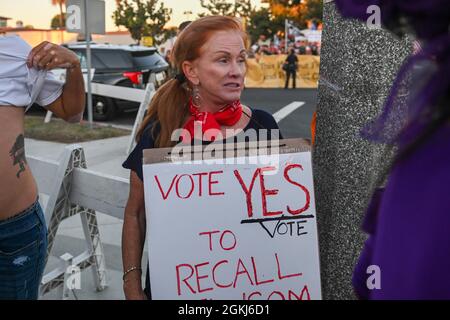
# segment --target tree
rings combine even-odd
[[[311,20],[322,23],[323,19],[323,4],[322,0],[308,0],[307,3],[307,11],[305,17],[306,19]]]
[[[314,20],[318,22],[322,22],[322,11],[323,5],[322,0],[262,0],[262,3],[266,3],[269,4],[269,9],[274,20],[278,23],[287,19],[294,22],[297,26],[301,28],[306,28],[308,20]]]
[[[158,5],[159,0],[116,0],[116,5],[117,7],[112,16],[116,26],[123,26],[128,29],[132,37],[139,45],[143,36],[152,36],[156,45],[161,43],[161,36],[164,27],[169,20],[172,13],[172,9],[165,8],[163,3]]]
[[[264,35],[268,38],[272,37],[277,31],[277,27],[271,20],[270,12],[268,8],[262,8],[258,10],[254,10],[251,14],[249,18],[249,26],[247,30],[249,34],[251,39],[251,43],[255,43],[259,38],[260,35]]]
[[[51,21],[51,29],[58,29],[65,28],[65,18],[66,14],[64,12],[62,18],[62,20],[60,14],[54,16]],[[63,23],[61,26],[61,20],[62,22]]]
[[[225,0],[201,0],[201,6],[207,10],[209,12],[205,13],[201,13],[200,12],[199,17],[203,17],[207,15],[216,15],[229,16],[233,15],[233,13],[235,9],[233,3],[230,2]]]
[[[199,14],[199,18],[208,15],[217,15],[239,17],[248,19],[253,11],[253,7],[250,0],[201,0],[201,6],[209,12]]]
[[[178,33],[178,27],[171,27],[167,28],[164,28],[159,35],[156,40],[159,44],[163,43],[170,39],[175,37]]]
[[[65,4],[65,0],[51,0],[52,5],[57,6],[59,6],[60,12],[58,19],[59,17],[59,25],[60,27],[65,26],[65,22],[63,18],[64,16],[63,8],[62,8]],[[52,26],[53,24],[53,19],[52,21]]]

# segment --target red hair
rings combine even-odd
[[[187,82],[183,83],[175,79],[171,79],[159,88],[148,107],[147,114],[142,123],[137,134],[137,141],[141,138],[145,127],[152,121],[159,125],[160,129],[159,133],[155,138],[155,147],[170,147],[177,143],[171,140],[171,135],[174,130],[182,127],[189,116],[189,111],[187,105],[192,90],[190,86]],[[202,48],[207,41],[211,38],[214,33],[222,31],[236,31],[241,33],[246,49],[248,44],[248,38],[240,22],[235,18],[223,16],[208,16],[197,20],[189,24],[179,35],[172,51],[172,57],[173,66],[181,73],[183,61],[193,61],[200,57]]]

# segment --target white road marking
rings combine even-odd
[[[305,102],[297,101],[295,101],[290,104],[284,107],[275,113],[273,115],[277,123],[278,123],[296,110],[305,104]]]

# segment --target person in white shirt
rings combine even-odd
[[[35,102],[51,111],[58,117],[71,122],[79,122],[82,118],[85,102],[84,82],[78,58],[73,52],[61,46],[44,41],[33,49],[18,36],[12,37],[0,37],[0,157],[0,299],[37,299],[39,286],[46,260],[47,240],[47,230],[42,210],[39,204],[37,186],[25,158],[24,129],[24,116],[27,108]],[[49,70],[63,68],[67,69],[66,83],[59,82]]]

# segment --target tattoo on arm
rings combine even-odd
[[[26,170],[25,164],[27,164],[26,158],[25,155],[25,145],[24,136],[25,135],[21,134],[16,138],[16,141],[10,151],[10,155],[13,160],[13,166],[19,165],[19,170],[16,175],[18,179],[19,177],[20,179],[20,174]]]

